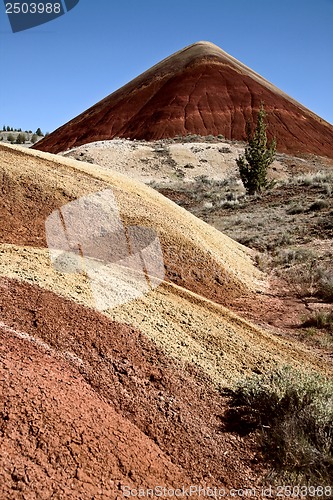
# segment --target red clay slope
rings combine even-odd
[[[247,119],[255,120],[261,101],[265,102],[265,107],[268,114],[269,134],[277,137],[278,151],[293,153],[311,153],[333,158],[333,126],[328,123],[282,92],[259,75],[211,43],[199,42],[172,55],[52,133],[34,146],[36,149],[56,153],[90,142],[111,139],[117,137],[121,138],[155,140],[189,134],[210,135],[216,136],[221,134],[228,139],[244,140]]]
[[[153,488],[157,485],[174,486],[190,483],[180,468],[173,464],[154,442],[127,419],[118,414],[111,404],[100,398],[79,373],[58,355],[42,348],[36,343],[17,337],[14,330],[3,328],[0,322],[0,372],[2,391],[0,479],[0,495],[2,499],[43,499],[54,498],[89,499],[124,498],[121,490],[124,486]]]
[[[243,481],[254,487],[263,467],[255,461],[256,451],[252,436],[236,437],[236,433],[225,431],[225,400],[201,371],[193,365],[181,363],[167,356],[142,333],[128,325],[121,325],[94,311],[35,286],[0,277],[0,449],[0,500],[19,498],[9,494],[20,486],[25,494],[35,489],[40,498],[53,498],[51,494],[42,496],[45,488],[57,494],[61,488],[73,488],[73,493],[55,498],[99,498],[97,490],[105,490],[103,498],[116,498],[110,490],[129,484],[135,487],[150,487],[158,485],[177,486],[184,484],[198,484],[231,488]]]

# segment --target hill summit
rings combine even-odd
[[[56,153],[91,142],[112,139],[116,137],[145,140],[156,140],[191,134],[216,136],[221,135],[227,139],[246,140],[246,124],[248,120],[255,121],[260,104],[264,103],[267,112],[268,134],[276,137],[279,151],[290,153],[311,153],[332,158],[333,126],[316,115],[249,68],[212,43],[206,42],[199,42],[185,48],[165,59],[43,139],[34,148],[49,152]]]

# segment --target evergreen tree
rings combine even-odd
[[[248,144],[245,150],[245,154],[239,157],[236,161],[238,166],[241,179],[248,194],[252,195],[266,189],[268,184],[267,177],[267,171],[270,164],[274,161],[276,149],[276,142],[274,138],[268,146],[267,140],[265,119],[266,115],[263,104],[261,104],[257,119],[257,124],[253,135],[252,133],[250,123],[247,124],[247,132]]]
[[[40,128],[37,128],[36,132],[35,132],[37,136],[43,136],[43,134]]]
[[[19,133],[16,139],[16,144],[25,144],[26,140],[26,137],[24,133]]]

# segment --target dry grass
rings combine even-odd
[[[317,311],[312,314],[304,321],[303,326],[306,327],[314,327],[324,329],[326,329],[328,332],[333,333],[333,311],[327,311],[319,310],[321,311]]]
[[[329,171],[319,171],[312,173],[304,174],[292,177],[288,179],[287,184],[298,185],[318,187],[321,187],[327,184],[333,184],[333,173]]]

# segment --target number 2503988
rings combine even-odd
[[[6,13],[9,14],[61,14],[61,3],[41,3],[43,2],[29,4],[25,2],[24,3],[14,2],[7,2],[6,5]]]

